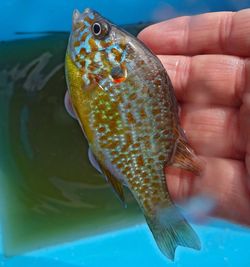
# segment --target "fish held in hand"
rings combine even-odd
[[[200,242],[195,232],[180,213],[172,201],[167,189],[165,170],[167,166],[182,168],[197,175],[201,172],[201,167],[197,158],[187,141],[179,123],[177,102],[175,98],[171,82],[164,68],[158,58],[136,38],[113,24],[96,12],[87,8],[83,13],[74,10],[72,31],[69,40],[66,56],[66,77],[72,106],[81,127],[85,134],[94,157],[100,169],[119,197],[124,202],[123,186],[125,185],[129,188],[139,205],[153,234],[158,246],[164,255],[173,260],[177,245],[200,249]],[[168,216],[162,216],[167,210],[171,210]]]

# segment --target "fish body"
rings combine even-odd
[[[178,109],[171,82],[164,68],[156,56],[137,39],[113,24],[94,11],[87,9],[82,13],[74,10],[73,19],[73,29],[70,36],[66,56],[66,77],[73,109],[89,143],[90,148],[102,171],[120,198],[124,202],[123,184],[129,188],[142,210],[159,247],[166,256],[173,259],[176,247],[180,245],[200,249],[200,243],[196,234],[175,207],[167,191],[166,178],[164,170],[166,166],[180,167],[197,174],[201,170],[196,157],[186,140],[185,136],[179,125],[178,114]],[[167,217],[161,215],[167,213],[171,211]]]

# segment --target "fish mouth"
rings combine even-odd
[[[80,19],[81,15],[80,11],[77,9],[76,8],[73,12],[73,18],[72,16],[73,21],[73,25],[77,23]]]
[[[76,8],[73,12],[73,24],[78,24],[76,23],[82,21],[86,18],[84,17],[90,16],[91,13],[93,16],[94,17],[97,13],[96,11],[90,8],[86,8],[82,13],[77,9]]]
[[[93,9],[89,8],[85,8],[83,12],[83,14],[95,13],[95,11]]]
[[[77,18],[79,19],[80,17],[84,17],[89,14],[91,13],[93,14],[97,13],[96,11],[90,8],[86,8],[82,13],[77,9],[74,9],[73,14],[73,18],[74,16],[77,20]]]

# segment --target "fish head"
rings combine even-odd
[[[77,9],[73,13],[73,20],[72,31],[69,42],[68,53],[75,64],[83,73],[83,81],[86,87],[95,83],[103,83],[107,82],[114,83],[119,83],[125,80],[127,75],[126,68],[126,62],[127,51],[126,51],[128,40],[128,35],[99,14],[97,12],[90,9],[85,9],[83,13],[80,13]]]
[[[73,13],[72,22],[72,26],[73,36],[76,37],[74,41],[78,41],[83,44],[84,42],[84,48],[86,49],[86,53],[90,53],[92,51],[99,50],[90,43],[96,40],[101,40],[105,42],[110,38],[109,37],[111,27],[111,23],[109,22],[104,18],[97,12],[91,9],[87,8],[81,13],[76,9]]]
[[[116,125],[120,124],[121,119],[118,106],[122,99],[121,96],[120,84],[126,80],[127,76],[127,48],[128,35],[98,13],[87,8],[84,12],[74,11],[73,16],[73,23],[68,45],[65,64],[66,73],[66,77],[70,98],[74,112],[84,131],[90,145],[94,144],[96,139],[97,131],[102,131],[104,125],[110,132],[115,133],[116,129]]]

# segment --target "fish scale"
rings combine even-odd
[[[120,154],[120,160],[114,164],[117,170],[119,169],[122,174],[124,169],[130,170],[125,174],[132,177],[128,179],[128,183],[131,188],[136,191],[130,184],[135,184],[135,180],[140,182],[140,186],[137,187],[137,189],[140,194],[140,199],[142,199],[142,203],[148,205],[148,197],[145,197],[145,193],[154,189],[154,186],[150,182],[145,184],[143,173],[149,173],[149,169],[143,166],[139,166],[137,161],[140,154],[140,150],[136,150],[132,148],[133,142],[126,148],[126,153]],[[108,123],[113,121],[120,120],[120,116],[115,117],[111,115],[107,117],[107,123],[110,134],[113,129],[112,135],[109,136],[109,138],[99,141],[97,140],[102,137],[106,135],[102,134],[96,133],[96,143],[100,145],[101,149],[105,149],[104,153],[109,158],[111,162],[116,159],[115,155],[111,155],[111,152],[116,151],[123,150],[123,146],[126,146],[126,143],[122,142],[118,143],[116,138],[116,134],[113,130],[117,128],[112,126]],[[140,142],[142,150],[145,146],[144,143],[140,141],[140,134],[137,138],[138,132],[136,124],[131,126],[128,120],[124,119],[123,122],[124,127],[128,129],[126,132],[125,131],[122,139],[120,134],[120,140],[125,140],[125,136],[131,133],[131,136],[135,135],[136,139],[134,141],[132,137],[134,143]],[[141,130],[142,134],[143,133],[148,131],[150,123],[152,114],[151,115],[148,110],[149,117],[144,118],[145,121],[140,121],[140,124],[148,126],[143,128]],[[119,109],[121,113],[127,115],[130,110],[124,111],[124,105],[127,103],[125,99],[124,103],[125,104],[120,104]],[[99,113],[103,112],[106,107],[106,114],[110,109],[110,105],[108,101],[106,105],[103,110],[97,109],[94,110]],[[139,112],[138,111],[141,107],[136,110],[134,108],[133,113],[134,117],[138,117]],[[150,165],[147,158],[143,158],[144,165]],[[134,103],[138,98],[137,93],[134,101],[129,101],[133,107]],[[156,190],[158,191],[162,191],[161,195],[165,195],[165,190]],[[123,168],[118,166],[122,163],[121,159],[123,159]],[[155,204],[153,201],[150,206],[152,206],[151,208],[152,210]],[[162,180],[162,178],[158,177],[158,181]],[[159,187],[158,183],[153,183],[158,187]],[[110,148],[105,147],[108,143]],[[151,146],[147,147],[150,152]],[[123,91],[121,87],[119,91]],[[154,200],[159,198],[154,197]],[[131,159],[130,164],[128,161]],[[158,176],[157,172],[154,173]],[[148,138],[150,137],[148,132]],[[165,176],[162,173],[161,176]],[[100,126],[103,127],[102,123]],[[133,132],[133,127],[135,129]],[[105,141],[108,141],[106,144]],[[158,158],[155,159],[158,161]],[[142,99],[145,100],[145,98]]]
[[[141,186],[137,186],[137,191],[140,193],[139,198],[141,199],[143,208],[145,206],[152,211],[156,203],[154,202],[160,199],[154,196],[149,206],[149,200],[148,195],[148,191],[152,191],[157,189],[158,195],[165,196],[165,191],[163,186],[159,187],[159,182],[157,183],[154,182],[153,184],[149,182],[145,183],[144,180],[148,176],[142,174],[151,172],[152,176],[153,172],[144,166],[139,166],[137,161],[140,151],[131,149],[132,143],[127,149],[127,157],[132,159],[131,163],[124,165],[124,168],[130,169],[130,172],[132,172],[131,178],[128,179],[128,183],[132,189],[136,191],[131,184],[135,184],[136,181],[139,181]],[[141,132],[143,133],[148,132],[148,136],[147,134],[146,137],[150,138],[149,132],[150,126],[157,129],[158,125],[155,127],[149,122],[152,121],[153,114],[149,108],[153,106],[149,103],[147,111],[148,116],[144,120],[139,121],[141,125],[147,127],[142,127]],[[127,119],[123,121],[123,122],[128,129],[128,132],[131,132],[131,135],[138,136],[134,143],[139,142],[141,145],[141,150],[145,149],[144,142],[140,142],[140,137],[142,136],[138,135],[137,124],[131,126]],[[151,98],[148,99],[142,98],[143,100],[142,105],[133,110],[132,114],[135,118],[139,118],[139,111],[144,104],[144,102],[150,102]],[[157,154],[155,160],[154,158],[154,163],[150,165],[155,165],[157,167],[164,164],[165,157],[161,163],[158,159]],[[157,181],[161,181],[165,179],[163,173],[155,172],[155,176],[157,177]],[[146,147],[148,151],[152,151],[152,144],[155,144],[154,140],[149,140],[150,146]],[[138,99],[138,95],[136,93],[134,101],[128,101],[135,107],[135,103]],[[121,114],[127,114],[131,111],[124,111],[124,108],[120,107]],[[143,160],[144,164],[150,166],[148,159],[144,157]],[[125,144],[121,144],[116,146],[116,150],[122,150],[122,145]],[[111,117],[107,120],[111,121],[114,119]],[[109,156],[112,162],[112,157],[110,154]],[[117,162],[116,167],[121,163]],[[124,170],[120,167],[121,172]],[[111,144],[113,139],[110,139]],[[137,85],[136,88],[141,86]],[[137,89],[136,91],[140,91],[140,87],[139,90]],[[162,169],[162,165],[161,167],[158,169]],[[121,92],[123,90],[120,88]],[[133,132],[133,128],[135,129]],[[164,182],[165,187],[165,180]],[[165,120],[162,121],[165,122]]]
[[[75,11],[73,15],[73,30],[70,37],[66,57],[66,77],[71,101],[79,122],[87,138],[90,147],[104,174],[120,198],[124,202],[123,184],[129,188],[140,206],[160,250],[170,259],[174,258],[175,250],[178,245],[199,249],[200,245],[198,237],[180,213],[172,201],[167,189],[166,177],[164,172],[166,165],[185,169],[199,175],[201,167],[198,159],[189,145],[179,124],[178,109],[171,82],[164,68],[158,59],[139,40],[117,27],[94,11],[87,9],[82,13]],[[162,221],[162,216],[167,219]]]

